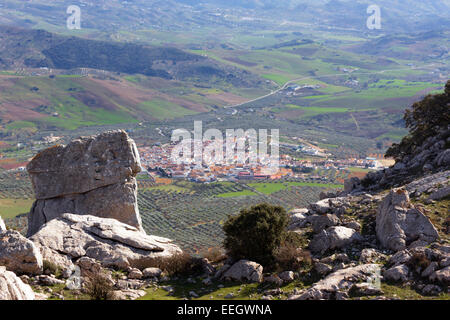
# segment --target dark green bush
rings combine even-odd
[[[414,103],[411,109],[406,111],[404,117],[406,126],[409,130],[409,134],[403,138],[399,144],[393,144],[386,153],[386,157],[392,157],[397,160],[401,160],[407,155],[414,154],[417,148],[429,137],[437,135],[440,129],[449,127],[450,121],[450,79],[445,86],[445,92],[441,94],[431,95],[426,96],[422,101]]]
[[[288,221],[288,216],[284,208],[277,206],[273,206],[265,203],[241,210],[239,215],[231,217],[227,220],[223,227],[225,234],[224,246],[230,256],[235,259],[246,259],[260,263],[266,266],[272,265],[275,260],[275,252],[280,246],[286,235],[286,228]]]

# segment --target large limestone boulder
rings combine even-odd
[[[73,261],[86,257],[96,260],[105,267],[113,267],[121,269],[126,269],[130,267],[142,269],[153,266],[155,259],[165,258],[181,252],[180,248],[167,239],[155,236],[150,236],[141,232],[136,228],[120,222],[114,219],[101,218],[87,215],[64,214],[60,217],[52,220],[46,224],[34,235],[30,238],[40,250],[44,259],[52,262],[66,270],[73,268]]]
[[[338,299],[340,294],[345,297],[350,289],[355,285],[365,283],[370,286],[376,288],[380,278],[380,266],[373,264],[365,264],[358,266],[339,270],[331,274],[324,279],[316,283],[304,292],[302,294],[290,297],[291,300],[329,300]]]
[[[29,285],[23,283],[23,281],[19,278],[11,271],[7,271],[5,267],[0,266],[0,300],[35,300],[35,295],[33,291]]]
[[[24,237],[17,231],[6,231],[0,235],[0,266],[5,266],[10,271],[21,274],[42,274],[43,262],[41,254],[32,241],[29,240]]]
[[[222,279],[227,280],[243,281],[250,282],[254,282],[261,283],[263,280],[263,267],[258,263],[246,260],[240,260],[232,266],[223,274]]]
[[[378,239],[384,247],[396,251],[403,250],[410,243],[417,240],[428,243],[435,241],[438,237],[438,233],[436,229],[427,217],[418,209],[413,206],[410,201],[409,196],[407,191],[403,189],[393,189],[385,198],[379,206],[376,219],[376,231]]]
[[[137,204],[137,185],[135,177],[141,170],[139,155],[134,141],[123,131],[110,131],[96,136],[82,137],[73,141],[66,146],[55,146],[41,152],[34,157],[27,167],[37,199],[33,206],[29,215],[29,223],[28,236],[35,234],[43,224],[68,212],[75,214],[113,218],[142,230],[141,220]]]
[[[312,252],[317,253],[323,254],[330,249],[336,249],[344,247],[350,244],[356,242],[364,240],[361,235],[353,229],[345,227],[339,226],[335,226],[322,231],[314,236],[310,244],[310,248]]]

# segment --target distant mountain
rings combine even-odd
[[[318,0],[314,1],[304,0],[186,0],[131,0],[127,1],[99,0],[86,0],[79,4],[81,8],[83,28],[105,32],[114,32],[121,30],[162,29],[183,31],[205,26],[212,27],[217,26],[233,28],[244,26],[255,28],[266,28],[288,22],[296,23],[301,22],[312,23],[324,27],[353,28],[357,29],[365,24],[368,15],[366,11],[369,5],[376,4],[380,6],[382,13],[383,29],[407,32],[412,32],[450,29],[450,0],[399,0],[395,1],[383,0]],[[0,24],[14,24],[20,26],[54,28],[64,30],[67,15],[66,10],[68,6],[75,4],[70,0],[41,0],[25,1],[3,0],[0,6]]]

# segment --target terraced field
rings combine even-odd
[[[171,238],[184,249],[193,253],[197,253],[205,249],[221,245],[224,238],[222,227],[228,216],[237,214],[241,209],[264,202],[282,206],[289,210],[296,207],[305,207],[310,203],[319,200],[320,192],[340,185],[300,182],[274,183],[253,183],[249,184],[225,182],[206,185],[186,182],[176,182],[171,186],[149,188],[139,192],[138,202],[144,228],[148,233]]]

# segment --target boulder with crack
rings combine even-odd
[[[47,149],[37,154],[27,166],[36,198],[28,218],[28,236],[35,234],[43,224],[68,212],[81,215],[91,215],[108,218],[113,218],[142,230],[142,226],[137,203],[137,185],[135,177],[141,170],[139,155],[134,141],[123,131],[110,131],[94,136],[82,137],[73,141],[66,146],[59,145]]]
[[[404,250],[406,246],[414,241],[419,240],[426,243],[430,243],[436,240],[439,236],[437,230],[426,216],[417,208],[412,205],[407,191],[403,189],[393,189],[385,198],[379,206],[376,218],[376,229],[377,237],[383,246],[394,251]]]
[[[41,274],[43,270],[43,260],[39,250],[36,247],[33,242],[26,238],[16,231],[10,230],[0,234],[0,265],[5,266],[10,271],[20,274]]]
[[[65,270],[74,267],[72,262],[83,257],[88,257],[98,261],[105,267],[113,267],[126,270],[129,266],[141,269],[153,266],[154,260],[171,256],[175,254],[181,253],[181,249],[168,239],[144,234],[136,228],[113,219],[102,218],[86,215],[76,215],[66,213],[60,217],[52,220],[46,224],[34,235],[30,238],[41,252],[44,259],[52,262]]]

